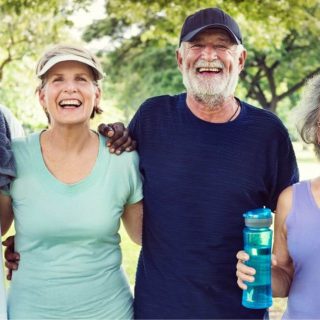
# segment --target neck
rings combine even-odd
[[[90,143],[91,139],[96,138],[96,134],[90,130],[90,129],[87,125],[77,126],[78,127],[70,126],[54,126],[43,132],[41,136],[41,142],[44,147],[49,145],[57,150],[65,151],[69,153],[76,153],[81,152],[88,143]]]
[[[218,104],[214,106],[209,106],[198,100],[192,95],[187,93],[186,103],[191,112],[197,117],[205,121],[213,123],[223,123],[228,122],[233,120],[237,117],[240,112],[240,108],[238,103],[234,96],[231,96],[222,101]]]

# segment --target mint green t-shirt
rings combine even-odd
[[[126,277],[122,271],[119,229],[121,216],[125,205],[136,203],[142,199],[142,185],[138,168],[138,157],[136,152],[125,153],[120,156],[112,155],[105,146],[105,139],[99,135],[100,144],[97,159],[89,176],[74,184],[65,184],[56,179],[45,166],[40,147],[40,133],[13,141],[13,148],[17,169],[17,177],[11,185],[10,194],[13,200],[16,233],[15,248],[20,254],[19,269],[13,273],[8,299],[8,319],[132,319],[132,296]]]

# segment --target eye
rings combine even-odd
[[[225,45],[223,44],[219,44],[215,46],[215,49],[222,50],[223,50],[223,51],[228,49],[229,48]]]
[[[192,43],[190,46],[191,49],[200,49],[204,47],[204,45],[200,43]]]
[[[63,81],[63,78],[59,76],[58,77],[54,77],[52,80],[52,82],[58,82]]]
[[[88,81],[86,77],[84,76],[78,76],[77,75],[76,80],[82,82],[87,82]]]

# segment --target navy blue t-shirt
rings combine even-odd
[[[140,169],[144,178],[144,210],[143,244],[137,269],[135,292],[135,319],[173,319],[262,318],[265,310],[250,310],[241,306],[241,290],[237,287],[235,270],[236,262],[235,253],[243,247],[242,231],[244,226],[242,214],[249,210],[265,206],[274,210],[279,193],[286,187],[298,181],[298,170],[294,153],[287,131],[280,121],[274,114],[241,102],[241,112],[234,121],[220,124],[209,123],[196,117],[186,105],[186,93],[175,96],[162,96],[149,99],[139,109],[130,124],[130,132],[137,141],[140,158]]]

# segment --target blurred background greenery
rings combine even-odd
[[[58,42],[81,43],[92,49],[100,58],[107,76],[103,84],[104,90],[104,99],[102,105],[106,111],[99,121],[109,121],[120,120],[127,123],[142,101],[151,96],[163,94],[174,94],[184,90],[175,60],[175,52],[182,23],[187,15],[203,7],[218,6],[230,13],[240,24],[248,57],[245,69],[242,73],[237,95],[253,104],[277,113],[287,125],[293,139],[297,137],[293,123],[290,119],[291,110],[296,106],[305,80],[320,71],[319,59],[320,53],[319,39],[320,35],[320,2],[316,0],[253,1],[249,0],[185,0],[181,1],[153,0],[91,0],[0,0],[0,18],[1,22],[0,39],[0,103],[7,105],[19,118],[27,130],[33,131],[44,125],[46,120],[35,98],[34,91],[37,84],[34,74],[34,69],[36,61],[46,47]]]
[[[153,95],[174,94],[184,90],[179,72],[176,67],[175,56],[181,26],[186,16],[200,8],[218,6],[232,15],[239,23],[243,34],[244,44],[248,51],[248,58],[237,91],[237,96],[255,105],[275,113],[284,121],[294,142],[303,178],[311,177],[316,170],[317,165],[310,149],[301,145],[298,140],[292,114],[299,101],[301,90],[306,80],[320,71],[319,59],[320,55],[320,0],[254,0],[183,0],[178,1],[156,0],[45,0],[0,0],[0,103],[8,106],[22,123],[27,132],[32,132],[46,125],[46,119],[37,101],[34,91],[37,85],[34,70],[37,59],[47,47],[55,43],[68,42],[85,45],[99,56],[107,76],[103,83],[104,98],[101,106],[105,111],[102,116],[96,118],[92,125],[94,129],[99,122],[123,121],[127,124],[134,112],[145,99]],[[130,243],[125,233],[121,231],[123,240],[124,264],[133,286],[138,247]],[[276,300],[272,317],[276,319],[282,311],[284,306],[283,300]]]

